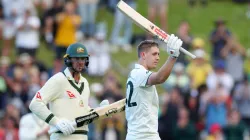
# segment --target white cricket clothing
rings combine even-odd
[[[36,116],[32,113],[29,113],[23,116],[22,117],[20,121],[19,130],[19,139],[22,140],[49,140],[48,134],[47,136],[45,132],[45,134],[38,137],[37,138],[37,134],[43,131],[47,131],[45,130],[48,129],[49,125],[45,122]]]
[[[142,65],[136,64],[135,63],[135,68],[131,71],[127,81],[127,89],[126,94],[127,102],[125,111],[126,117],[126,119],[128,123],[128,128],[127,133],[126,140],[160,140],[160,138],[158,132],[158,119],[159,101],[157,91],[155,85],[149,86],[151,85],[147,85],[147,81],[149,77],[152,73],[151,71],[145,69]]]
[[[83,77],[81,76],[78,85],[75,81],[70,72],[68,68],[64,69],[64,74],[60,72],[56,74],[48,80],[42,88],[37,92],[35,96],[32,100],[30,106],[31,111],[37,115],[38,117],[47,122],[51,125],[55,125],[59,120],[60,118],[64,118],[73,121],[77,117],[87,114],[91,110],[88,104],[89,94],[90,94],[89,85],[88,81]],[[61,133],[53,133],[50,138],[51,139],[70,140],[74,139],[75,140],[87,140],[87,136],[82,134],[74,134],[66,136]],[[88,125],[76,128],[76,130],[83,130],[88,131]],[[45,106],[49,103],[50,110]]]
[[[15,42],[17,47],[22,47],[28,49],[33,49],[38,48],[39,44],[39,30],[37,29],[33,29],[30,27],[28,26],[32,26],[38,28],[40,27],[40,21],[38,17],[36,16],[32,16],[28,17],[27,21],[25,21],[24,17],[20,17],[16,19],[15,24],[15,28],[17,29],[22,26],[25,24],[29,25],[27,26],[29,27],[24,27],[24,29],[18,30],[16,32],[16,40]],[[26,22],[28,23],[25,23]]]

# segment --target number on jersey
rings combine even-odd
[[[129,107],[137,106],[137,103],[136,102],[132,102],[131,99],[133,94],[134,86],[132,82],[130,80],[127,84],[127,90],[129,88],[130,89],[129,92],[129,96],[126,101],[127,101],[128,108]]]

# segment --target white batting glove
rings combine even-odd
[[[104,107],[109,105],[109,101],[108,100],[104,100],[100,103],[100,107]]]
[[[174,57],[178,57],[180,53],[180,50],[179,50],[182,45],[183,41],[182,43],[182,40],[177,37],[173,34],[171,34],[167,42],[167,47],[166,49],[169,55]]]
[[[57,129],[61,131],[64,135],[68,135],[72,134],[75,130],[74,126],[72,124],[69,120],[65,119],[62,119],[55,125]]]

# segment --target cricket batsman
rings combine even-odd
[[[156,72],[151,71],[156,67],[160,59],[159,55],[160,55],[159,47],[157,43],[151,40],[146,40],[141,42],[138,46],[137,51],[139,60],[138,61],[134,68],[130,73],[127,80],[126,100],[127,98],[125,113],[128,124],[126,140],[160,140],[158,132],[158,117],[159,103],[158,94],[155,85],[163,83],[168,78],[175,63],[180,53],[180,49],[182,42],[179,38],[172,34],[168,40],[165,48],[170,56],[168,58],[161,68]]]

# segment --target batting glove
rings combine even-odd
[[[109,105],[109,101],[108,100],[104,100],[100,103],[100,107],[104,107]]]
[[[58,120],[60,121],[55,125],[57,129],[61,131],[64,135],[68,135],[72,134],[75,130],[74,126],[72,125],[71,121],[70,121],[66,119],[60,119],[62,120]]]
[[[181,47],[183,42],[182,41],[182,40],[177,37],[173,34],[171,34],[167,42],[167,48],[166,48],[169,55],[177,58],[179,56],[180,52],[180,47]]]

